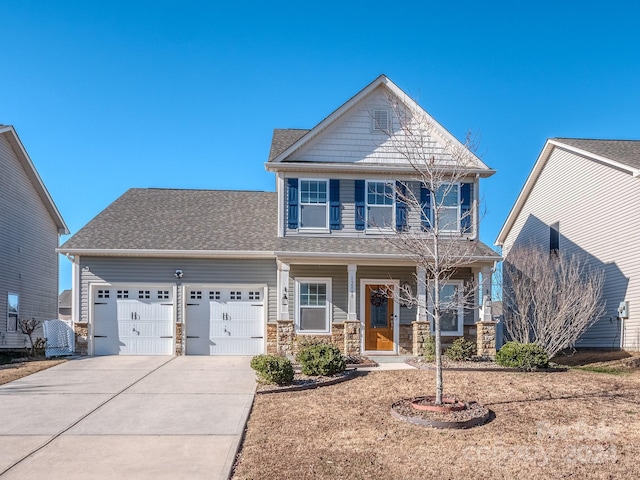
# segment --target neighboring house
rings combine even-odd
[[[58,319],[67,320],[71,320],[72,316],[72,292],[69,288],[61,292],[58,298]]]
[[[640,210],[640,141],[555,138],[547,141],[530,174],[496,241],[497,245],[502,246],[505,259],[509,259],[509,251],[516,246],[533,245],[579,255],[586,259],[590,267],[605,270],[603,297],[606,302],[606,313],[584,334],[576,346],[640,350],[640,218],[637,214]],[[627,311],[619,314],[618,309],[621,303],[626,301]]]
[[[69,233],[61,216],[13,127],[0,124],[0,223],[2,230],[0,245],[0,349],[22,348],[26,345],[27,337],[21,333],[18,322],[22,318],[29,319],[34,318],[39,321],[57,318],[58,276],[58,256],[56,252],[60,235]],[[40,327],[34,334],[34,338],[43,335]]]
[[[365,212],[374,212],[395,227],[397,202],[385,193],[395,181],[412,179],[413,169],[405,162],[388,154],[382,144],[386,136],[377,127],[381,112],[388,113],[388,94],[418,107],[386,77],[382,75],[310,130],[275,130],[266,169],[276,174],[277,192],[130,189],[59,248],[73,260],[74,319],[81,333],[87,336],[89,354],[229,354],[288,353],[296,349],[299,339],[321,339],[333,342],[347,354],[375,353],[404,354],[417,352],[423,345],[416,340],[424,327],[415,310],[378,295],[382,290],[408,284],[416,292],[416,274],[425,275],[386,238],[394,228],[385,233],[372,227]],[[495,173],[477,159],[477,167],[456,191],[475,192],[469,204],[475,211],[473,223],[464,236],[456,232],[460,242],[475,247],[474,257],[457,271],[450,285],[461,285],[463,280],[478,280],[482,269],[486,276],[499,256],[478,240],[477,209],[480,179]],[[450,339],[467,334],[474,339],[478,310],[459,307],[451,329],[443,333]],[[434,142],[461,144],[437,123]],[[450,208],[459,216],[462,208],[459,195]],[[415,219],[415,213],[409,212],[401,218]]]

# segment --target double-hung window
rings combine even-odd
[[[450,280],[440,286],[440,294],[439,298],[440,312],[440,320],[441,334],[445,336],[459,336],[463,334],[464,314],[463,298],[464,292],[463,280]],[[434,322],[430,322],[432,333],[434,330]],[[432,289],[432,303],[434,298]]]
[[[328,229],[328,204],[327,200],[328,184],[328,180],[308,180],[300,179],[300,228],[315,229]]]
[[[297,300],[296,319],[296,325],[298,333],[330,333],[331,303],[331,280],[328,278],[298,278],[296,281],[296,296]]]
[[[442,184],[435,193],[434,206],[438,211],[438,226],[440,231],[449,232],[460,232],[460,185],[456,183],[451,184]],[[432,224],[434,224],[436,219],[432,219]]]
[[[19,294],[8,293],[7,300],[7,332],[16,332],[18,326],[19,304]]]
[[[367,207],[367,228],[389,229],[393,228],[394,214],[394,187],[392,183],[381,181],[367,181],[366,197]]]

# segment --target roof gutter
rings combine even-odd
[[[231,250],[180,250],[138,249],[96,249],[66,248],[62,247],[56,249],[56,252],[65,255],[123,257],[135,256],[138,257],[161,257],[165,258],[169,257],[194,258],[220,257],[229,258],[275,258],[275,253],[271,251]]]
[[[264,164],[266,170],[271,172],[286,171],[299,171],[304,170],[322,172],[343,172],[360,173],[364,172],[373,173],[384,173],[382,174],[396,173],[415,174],[417,170],[409,165],[391,164],[366,164],[360,163],[354,164],[348,163],[344,164],[340,163],[335,163],[329,164],[310,162],[284,162],[276,163],[268,162]],[[489,177],[496,173],[496,170],[490,169],[471,169],[464,171],[469,175],[476,175],[483,178]]]

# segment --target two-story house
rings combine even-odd
[[[276,175],[276,192],[133,189],[124,194],[64,244],[60,250],[74,261],[75,321],[87,336],[90,354],[190,354],[211,355],[291,352],[299,339],[320,338],[335,343],[347,354],[418,354],[425,330],[429,328],[425,313],[399,300],[394,294],[401,287],[424,296],[427,283],[426,272],[388,237],[410,229],[429,235],[424,211],[413,213],[397,195],[398,185],[412,189],[427,205],[437,192],[428,192],[416,178],[414,167],[388,149],[387,140],[394,127],[390,98],[429,115],[383,74],[310,130],[275,130],[266,168]],[[448,189],[447,204],[451,236],[474,251],[442,288],[454,291],[479,280],[483,271],[484,289],[490,288],[490,269],[500,257],[478,239],[478,217],[479,179],[495,173],[473,155],[468,174]],[[461,303],[442,329],[446,337],[474,336],[479,308],[465,308]],[[464,146],[430,117],[433,127],[430,140],[434,146]],[[480,299],[476,291],[471,307]]]
[[[27,337],[20,331],[19,319],[35,319],[39,321],[57,318],[58,278],[58,256],[57,251],[60,235],[69,233],[66,225],[13,126],[0,125],[0,224],[3,230],[0,239],[0,310],[2,316],[0,320],[0,349],[15,349],[27,346]],[[41,327],[34,334],[34,338],[43,336]]]
[[[511,250],[520,247],[533,247],[558,251],[577,256],[583,261],[586,269],[603,271],[605,276],[602,296],[606,311],[579,339],[577,347],[635,350],[640,350],[640,281],[640,223],[635,214],[640,208],[640,140],[609,140],[562,138],[553,138],[547,140],[496,240],[508,262]]]

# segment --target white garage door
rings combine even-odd
[[[264,288],[193,288],[187,287],[185,292],[186,300],[186,354],[191,355],[256,355],[264,352]]]
[[[131,287],[106,287],[94,289],[93,325],[94,355],[174,355],[173,328],[173,290],[165,287],[133,286]]]

